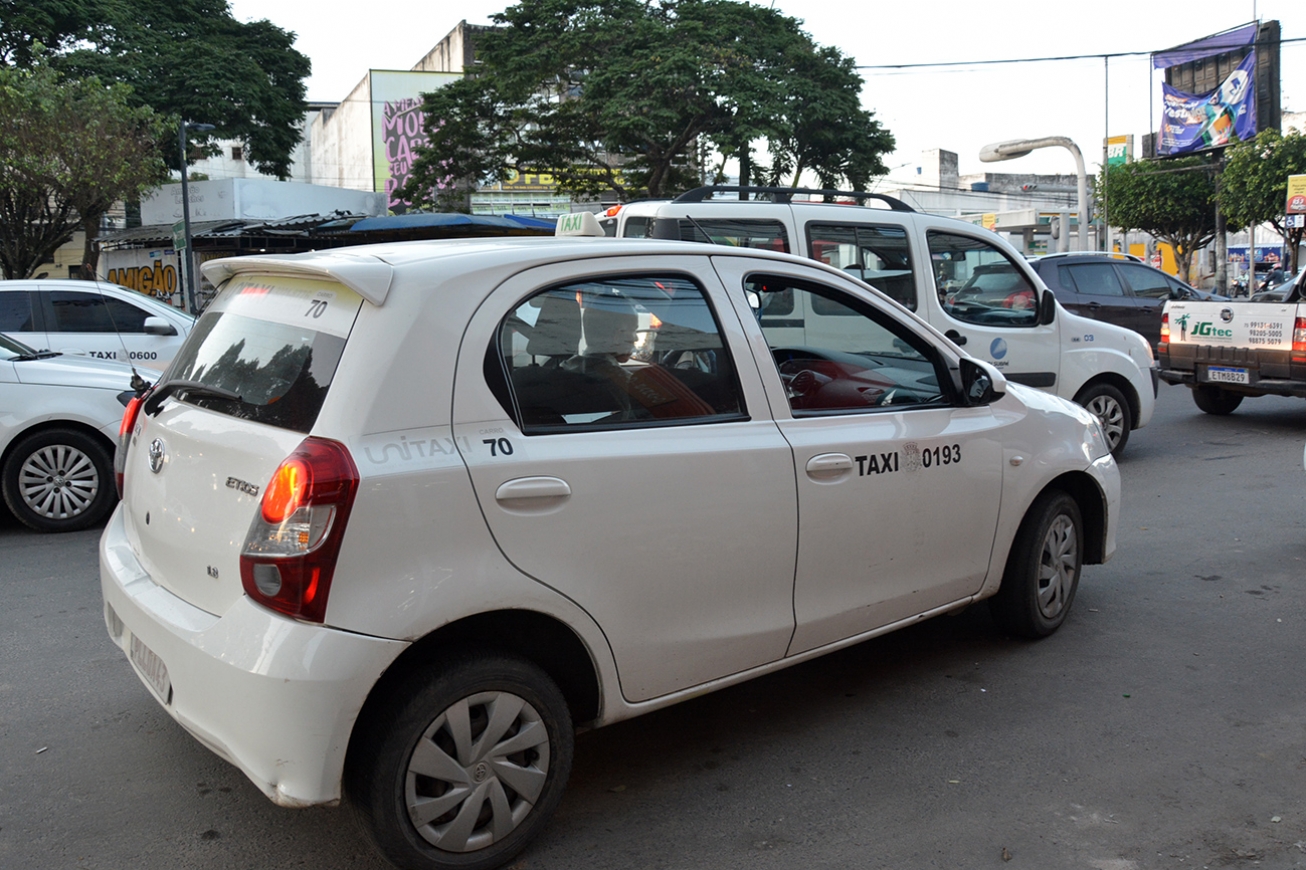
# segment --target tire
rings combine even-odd
[[[1128,441],[1133,425],[1131,406],[1122,392],[1117,388],[1107,383],[1096,383],[1084,389],[1076,398],[1076,402],[1091,412],[1099,421],[1112,454],[1118,458],[1123,452]]]
[[[1208,414],[1223,416],[1231,414],[1241,403],[1244,397],[1242,394],[1207,385],[1197,385],[1191,388],[1193,397],[1195,403],[1200,410]]]
[[[571,769],[574,733],[566,701],[550,677],[531,662],[497,653],[468,651],[407,677],[355,730],[346,761],[344,796],[365,834],[388,861],[407,870],[488,870],[502,866],[523,850],[543,828],[559,802]],[[496,730],[494,748],[481,745]]]
[[[1083,523],[1078,505],[1071,496],[1059,490],[1048,490],[1039,496],[1026,514],[1012,547],[999,591],[990,601],[990,608],[995,619],[1003,629],[1018,636],[1035,639],[1049,636],[1064,622],[1072,606],[1082,566]]]
[[[20,522],[39,532],[65,532],[85,529],[102,521],[114,507],[118,497],[114,483],[112,457],[107,446],[93,435],[71,428],[53,428],[36,432],[22,438],[13,446],[1,471],[4,501]]]

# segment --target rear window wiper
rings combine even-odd
[[[142,410],[149,416],[156,416],[164,399],[174,393],[183,393],[204,398],[213,398],[238,402],[243,401],[242,396],[234,392],[195,381],[183,380],[171,380],[155,386],[142,406]]]
[[[62,355],[62,353],[48,350],[42,350],[27,354],[18,355],[10,358],[10,362],[21,362],[48,359]]]

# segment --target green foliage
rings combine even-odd
[[[1219,197],[1220,205],[1230,226],[1245,226],[1267,222],[1272,224],[1285,241],[1290,252],[1290,270],[1296,271],[1296,253],[1303,240],[1303,229],[1288,229],[1284,220],[1288,177],[1292,175],[1306,175],[1306,136],[1292,128],[1286,135],[1270,128],[1261,132],[1252,140],[1235,145],[1226,151],[1226,165],[1221,177]]]
[[[178,119],[214,124],[216,129],[197,144],[211,154],[214,139],[242,140],[248,161],[258,169],[285,179],[288,174],[292,154],[301,137],[300,126],[307,108],[303,81],[310,72],[310,60],[293,48],[294,35],[265,20],[245,23],[234,20],[227,0],[0,0],[0,64],[31,65],[34,43],[43,43],[56,53],[51,63],[70,76],[127,84],[132,88],[132,103]],[[180,167],[175,148],[163,150],[173,168]]]
[[[695,149],[708,142],[730,156],[746,150],[755,139],[768,139],[777,165],[815,171],[824,182],[845,178],[857,185],[884,169],[878,157],[892,146],[892,139],[859,104],[861,77],[835,49],[817,49],[796,21],[767,8],[732,0],[523,0],[495,17],[500,27],[477,35],[476,74],[425,97],[429,140],[402,195],[416,205],[458,205],[470,187],[527,172],[551,173],[562,191],[591,196],[614,189],[621,197],[660,196],[697,185],[700,169]]]
[[[1217,167],[1204,156],[1160,160],[1139,161],[1110,167],[1098,176],[1096,195],[1099,202],[1106,201],[1111,225],[1127,230],[1144,231],[1174,247],[1182,276],[1188,274],[1193,252],[1211,242],[1215,235],[1215,176]]]
[[[154,144],[166,135],[166,126],[150,108],[130,106],[128,89],[121,85],[106,86],[96,79],[66,80],[46,64],[39,63],[30,69],[0,68],[0,268],[7,279],[28,277],[83,225],[96,223],[115,201],[134,198],[165,180],[167,169]]]

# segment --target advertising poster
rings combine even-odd
[[[1255,54],[1251,53],[1224,81],[1217,89],[1206,95],[1190,95],[1163,84],[1163,110],[1159,151],[1162,156],[1194,152],[1230,144],[1236,135],[1238,139],[1246,140],[1256,136],[1257,125],[1253,78]]]
[[[1288,177],[1287,193],[1285,211],[1286,215],[1299,215],[1306,214],[1306,175],[1293,175]]]
[[[372,70],[370,74],[372,121],[374,190],[386,193],[389,211],[401,214],[408,205],[394,195],[395,190],[407,182],[411,172],[416,149],[426,144],[425,115],[422,109],[422,94],[431,92],[461,78],[462,73]]]

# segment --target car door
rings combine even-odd
[[[1063,286],[1068,285],[1074,289],[1078,305],[1077,313],[1083,316],[1142,332],[1145,323],[1139,303],[1122,280],[1119,270],[1124,265],[1104,260],[1095,262],[1081,262],[1058,265],[1058,272]],[[1159,315],[1157,329],[1159,333]]]
[[[643,701],[783,658],[791,636],[797,505],[790,449],[769,414],[765,396],[736,311],[727,301],[706,257],[641,257],[560,264],[528,270],[494,290],[469,324],[460,351],[454,403],[455,433],[486,521],[503,554],[521,571],[567,596],[590,613],[608,638],[626,700]]]
[[[796,624],[792,655],[956,602],[978,591],[987,575],[1002,487],[1002,420],[988,407],[960,407],[944,353],[912,323],[851,285],[796,266],[736,257],[717,257],[713,260],[726,286],[742,289],[751,311],[765,311],[772,296],[792,297],[798,310],[825,312],[823,318],[806,317],[802,338],[796,342],[793,329],[768,326],[766,317],[746,320],[777,423],[793,449],[800,519],[794,602]]]
[[[150,363],[149,352],[155,350],[156,338],[145,333],[144,320],[152,313],[144,308],[98,291],[60,288],[39,291],[46,322],[46,345],[49,349],[63,353],[129,362]]]
[[[1011,381],[1054,391],[1060,371],[1061,347],[1058,322],[1040,323],[1037,290],[1025,266],[989,239],[948,228],[935,228],[926,223],[919,244],[925,246],[933,288],[918,310],[928,321],[970,354],[995,366]]]
[[[38,350],[46,347],[46,337],[36,292],[24,289],[6,289],[0,290],[0,333],[8,334],[16,340]]]
[[[1182,293],[1190,290],[1164,273],[1141,264],[1127,263],[1117,263],[1116,267],[1124,278],[1135,299],[1137,310],[1136,325],[1131,327],[1145,336],[1154,347],[1159,342],[1161,321],[1164,305],[1176,291]],[[1173,298],[1186,298],[1182,295]]]

